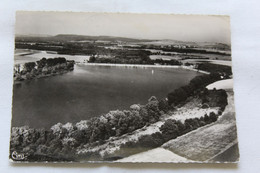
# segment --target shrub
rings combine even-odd
[[[148,148],[153,148],[159,146],[156,139],[155,141],[154,138],[150,135],[145,135],[141,136],[138,140],[138,143],[135,144],[136,147],[140,147],[150,149]]]
[[[164,140],[162,133],[158,132],[151,134],[151,136],[153,139],[153,140],[157,145],[158,146],[162,145],[165,141]]]
[[[189,132],[193,130],[193,128],[191,124],[186,120],[185,121],[184,126],[185,124],[185,129],[183,133],[184,134]]]
[[[218,112],[219,117],[221,115],[222,115],[223,112],[220,110]]]
[[[209,124],[210,123],[210,119],[208,115],[206,113],[204,116],[204,120],[206,124]]]
[[[179,134],[179,131],[178,126],[175,120],[171,119],[168,119],[160,128],[160,130],[162,133],[164,140],[167,141],[171,139],[172,139],[176,138]]]
[[[191,119],[191,123],[193,127],[193,130],[199,128],[200,127],[199,120],[198,118],[193,118],[195,119]]]
[[[204,91],[199,94],[200,99],[202,100],[203,106],[206,104],[210,107],[224,107],[228,104],[227,101],[227,95],[226,91],[221,89],[219,90],[214,89],[212,90],[207,90],[207,92]]]
[[[157,132],[150,135],[144,135],[140,137],[139,138],[137,141],[129,141],[122,145],[119,150],[121,151],[117,151],[116,156],[122,156],[126,157],[130,155],[145,151],[153,148],[161,146],[164,142],[165,142],[161,133],[159,132]]]
[[[211,122],[215,122],[216,121],[218,117],[217,116],[214,112],[210,112],[209,119],[210,117]]]
[[[206,125],[205,121],[203,120],[199,120],[199,125],[202,126]]]
[[[184,134],[185,130],[186,129],[185,124],[184,125],[181,121],[177,120],[179,121],[176,121],[176,125],[178,126],[179,134],[180,135]]]

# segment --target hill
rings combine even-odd
[[[129,42],[149,42],[153,40],[143,39],[139,39],[122,37],[110,36],[89,36],[83,35],[65,34],[57,34],[59,35],[51,36],[46,36],[28,35],[19,35],[15,37],[16,41],[60,41],[64,42],[65,41],[85,41],[83,40],[95,41],[100,40],[114,42],[114,41]]]

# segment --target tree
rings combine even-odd
[[[61,128],[66,129],[67,135],[70,136],[71,136],[73,131],[74,131],[74,127],[73,127],[72,123],[67,123],[61,126],[63,127]]]
[[[91,55],[88,62],[90,63],[94,63],[96,60],[95,56],[93,55],[92,57]]]
[[[204,120],[206,124],[209,124],[210,123],[210,119],[208,115],[206,113],[204,116]]]
[[[176,124],[178,127],[179,133],[180,135],[184,134],[185,129],[185,125],[179,120],[175,122],[177,123]]]
[[[152,123],[153,123],[159,120],[160,112],[159,107],[159,103],[157,99],[155,98],[157,97],[152,96],[148,101],[148,102],[145,106],[145,107],[147,110],[147,111],[149,118],[149,122]]]
[[[177,120],[169,119],[160,127],[160,131],[161,131],[165,141],[169,141],[168,140],[176,138],[178,135],[179,137],[179,131],[177,123],[176,125],[176,121]]]
[[[51,127],[51,129],[54,135],[60,135],[62,132],[62,124],[60,123],[58,123],[54,125]]]
[[[70,137],[66,137],[61,140],[63,141],[61,141],[63,146],[70,146],[68,147],[73,148],[75,146],[76,142],[76,140],[74,138]]]
[[[139,113],[142,118],[144,124],[148,124],[149,122],[149,117],[147,109],[145,106],[142,106],[140,109]]]
[[[53,139],[51,135],[49,134],[48,136],[45,130],[43,129],[37,129],[38,138],[36,142],[34,143],[38,145],[47,143],[51,141]]]
[[[134,111],[140,111],[140,105],[136,104],[134,104],[130,106],[130,109]]]
[[[210,113],[209,117],[212,122],[213,122],[217,121],[217,117],[218,118],[216,114],[214,112],[210,112]]]
[[[45,66],[47,61],[46,58],[42,58],[42,59],[36,62],[39,69],[41,69]]]
[[[29,63],[25,63],[24,66],[24,71],[29,72],[30,72],[35,68],[36,64],[35,62],[27,62]]]
[[[186,119],[184,124],[185,126],[185,132],[184,130],[183,134],[190,132],[192,129],[193,131],[193,128],[189,121],[187,120]]]
[[[191,122],[191,124],[193,128],[193,130],[199,128],[200,127],[199,120],[198,118],[194,118],[190,120]]]
[[[160,99],[158,106],[159,110],[163,111],[164,113],[168,112],[170,108],[168,103],[166,99],[162,99],[161,101]]]
[[[15,64],[15,73],[21,74],[20,73],[21,69],[20,71],[21,67],[20,64]]]
[[[81,120],[80,122],[76,123],[76,128],[79,130],[84,130],[88,128],[88,121],[86,120]]]
[[[173,91],[174,92],[169,93],[167,97],[168,99],[168,101],[170,105],[173,104],[176,106],[178,104],[186,100],[188,96],[188,95],[184,89],[182,88],[180,88]]]
[[[57,138],[54,138],[54,139],[50,141],[49,146],[51,148],[57,150],[55,149],[61,150],[63,146],[62,143],[61,139]]]
[[[136,148],[140,147],[143,148],[148,149],[157,147],[163,144],[164,141],[161,133],[159,132],[155,133],[151,134],[153,135],[145,135],[141,136],[138,140],[138,142],[133,145]]]
[[[21,145],[22,145],[23,140],[22,135],[23,134],[19,133],[20,129],[17,127],[13,127],[11,131],[11,137],[10,144],[11,148],[15,148]]]

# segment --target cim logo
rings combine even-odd
[[[15,151],[13,151],[11,155],[12,159],[17,160],[22,160],[26,159],[26,155],[25,157],[24,153],[22,153],[20,154]]]

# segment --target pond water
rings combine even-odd
[[[165,98],[168,93],[179,87],[187,84],[193,78],[199,74],[197,72],[176,68],[158,68],[151,67],[147,68],[137,67],[138,68],[130,67],[98,66],[80,65],[75,65],[74,71],[61,75],[25,81],[19,84],[14,84],[13,91],[13,111],[12,126],[22,126],[27,125],[36,128],[49,128],[53,125],[59,122],[63,123],[70,122],[74,123],[83,120],[87,119],[107,113],[111,110],[121,110],[128,109],[133,104],[146,104],[148,99],[152,96],[155,96],[159,99]]]

